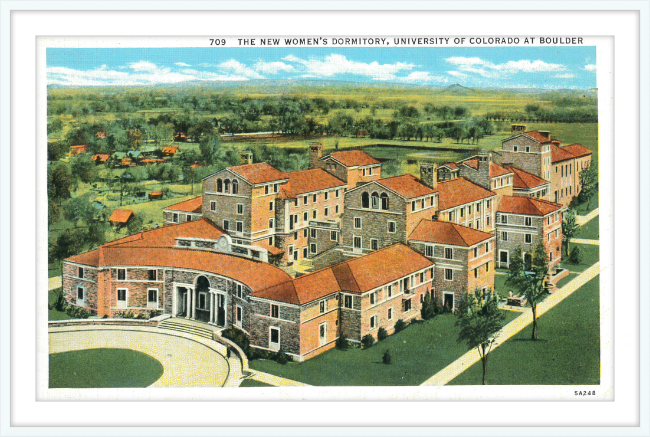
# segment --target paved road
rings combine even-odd
[[[146,354],[158,360],[163,366],[163,375],[149,387],[204,387],[239,386],[242,380],[241,367],[238,359],[225,360],[226,351],[225,346],[207,339],[152,327],[142,327],[96,326],[63,327],[49,328],[49,353],[54,353],[95,348],[118,348],[135,350]]]
[[[580,226],[581,226],[588,222],[595,217],[599,215],[599,208],[597,208],[584,216],[576,215],[576,224]]]
[[[559,290],[549,296],[537,306],[537,316],[539,317],[559,303],[590,280],[597,276],[600,272],[600,266],[598,261],[572,280]],[[445,385],[481,359],[476,348],[473,348],[458,359],[420,385],[427,386],[440,386]],[[524,313],[505,326],[496,337],[496,341],[493,347],[492,351],[502,344],[532,322],[532,311],[529,307]]]

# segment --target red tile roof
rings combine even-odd
[[[502,196],[497,212],[528,215],[543,216],[557,211],[561,209],[562,205],[557,203],[535,198],[520,196]]]
[[[347,167],[362,166],[377,164],[381,163],[363,150],[346,150],[344,151],[339,151],[333,152],[328,155],[340,162]],[[323,159],[327,159],[326,155]]]
[[[449,222],[426,220],[421,220],[420,222],[408,238],[411,241],[420,241],[458,246],[469,247],[494,237],[494,235],[486,232]]]
[[[459,177],[438,183],[439,210],[442,211],[472,202],[491,197],[496,195],[493,191],[487,190],[463,177]]]
[[[117,246],[124,247],[128,246],[133,247],[157,248],[164,247],[176,247],[176,238],[195,238],[212,240],[216,240],[226,233],[224,231],[205,218],[201,219],[169,225],[162,227],[140,232],[120,239],[106,243],[101,247]]]
[[[99,265],[99,249],[95,249],[88,252],[83,253],[67,258],[66,261],[68,261],[91,266],[98,267]]]
[[[569,152],[570,153],[575,157],[580,157],[590,155],[593,153],[591,150],[584,146],[578,143],[574,143],[576,144],[566,145],[568,146],[563,146],[562,149]]]
[[[443,167],[446,166],[453,170],[458,168],[458,165],[456,163],[452,162],[448,162],[443,164],[439,167]]]
[[[229,170],[239,175],[251,183],[255,184],[281,180],[286,178],[283,172],[275,168],[266,162],[261,163],[247,164],[233,167],[229,167]]]
[[[552,163],[560,162],[565,160],[572,159],[575,157],[568,151],[564,149],[566,148],[555,146],[557,145],[551,145],[551,153]]]
[[[285,252],[281,249],[274,246],[270,245],[266,242],[262,241],[257,241],[259,242],[253,242],[252,245],[255,246],[265,249],[270,253],[274,255],[278,255],[283,253]]]
[[[537,131],[529,131],[523,133],[541,143],[546,143],[551,141],[550,139],[541,134]]]
[[[322,169],[318,168],[316,169],[302,170],[285,173],[285,177],[288,178],[288,182],[282,186],[281,192],[285,198],[294,198],[298,195],[325,189],[346,186],[344,182]]]
[[[490,162],[490,177],[497,177],[505,175],[512,173],[501,166],[493,162]],[[474,169],[474,170],[478,170],[478,161],[478,158],[469,159],[460,163],[464,164]]]
[[[202,213],[202,196],[198,196],[196,197],[167,207],[163,210],[169,210],[196,213]]]
[[[169,154],[174,154],[179,150],[179,146],[167,146],[162,149],[162,153]]]
[[[503,166],[514,173],[513,182],[513,188],[534,188],[549,182],[533,174],[509,164],[504,164]]]
[[[435,193],[437,191],[424,184],[416,177],[410,174],[404,174],[402,175],[375,180],[375,182],[391,190],[408,199],[410,199]]]
[[[99,160],[100,162],[104,162],[108,160],[111,155],[108,153],[97,153],[99,154],[95,154],[92,158],[92,160],[96,161]]]
[[[341,291],[339,285],[330,267],[321,270],[301,276],[290,281],[272,286],[255,293],[254,296],[271,300],[289,303],[297,305],[301,305],[323,297],[336,292]]]
[[[109,219],[109,221],[114,222],[123,223],[127,223],[129,219],[133,216],[135,216],[135,214],[132,210],[124,209],[115,209]]]

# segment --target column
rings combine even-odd
[[[209,319],[211,323],[214,323],[214,308],[215,298],[215,294],[211,292],[209,296],[210,296],[210,319]]]
[[[196,307],[196,290],[194,287],[192,290],[192,312],[191,312],[193,320],[195,317],[196,319],[196,313],[195,315]]]
[[[188,289],[186,289],[186,306],[185,317],[188,318],[190,317],[190,290]]]

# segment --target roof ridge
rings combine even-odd
[[[459,237],[466,245],[470,245],[469,244],[467,241],[461,234],[456,227],[457,224],[449,222],[452,226],[452,228],[454,231]]]

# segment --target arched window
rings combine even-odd
[[[233,180],[232,183],[232,194],[238,194],[238,182],[237,180]]]
[[[230,181],[229,179],[225,179],[224,182],[224,192],[226,193],[230,193]]]
[[[363,192],[362,195],[362,207],[365,208],[369,208],[370,206],[369,195],[367,192]]]
[[[374,192],[373,192],[371,196],[371,201],[373,210],[374,209],[379,209],[379,197],[378,193]]]
[[[217,192],[221,193],[223,190],[222,181],[221,179],[217,179],[217,189],[216,187]]]
[[[389,208],[389,198],[387,194],[386,193],[382,193],[381,196],[381,209],[384,210],[388,210]]]

